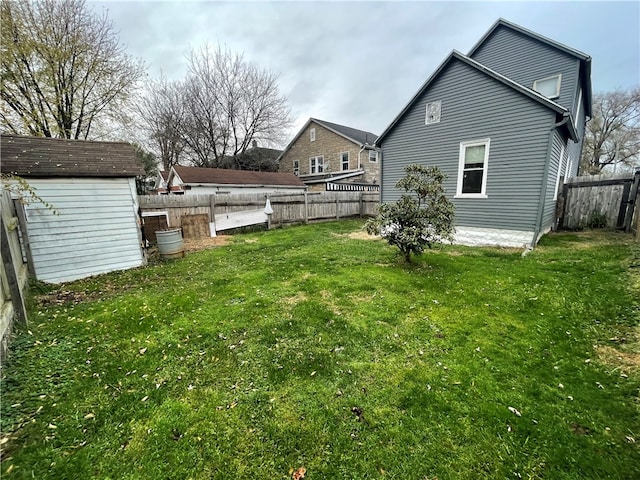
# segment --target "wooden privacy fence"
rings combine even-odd
[[[271,194],[257,193],[235,194],[153,195],[139,197],[139,205],[144,215],[157,214],[166,215],[169,227],[181,227],[189,221],[183,217],[197,215],[207,215],[209,223],[226,214],[264,209],[268,197],[273,212],[270,216],[269,222],[271,227],[351,217],[376,216],[380,198],[378,192],[347,191],[332,192],[277,193]]]
[[[23,258],[19,236],[19,230],[17,212],[10,195],[3,187],[0,191],[0,205],[1,209],[0,220],[0,246],[2,261],[0,268],[0,357],[4,357],[6,350],[8,339],[15,321],[27,323],[27,314],[24,301],[24,290],[27,283],[28,275],[27,265]]]
[[[633,175],[613,177],[593,176],[577,177],[569,180],[564,185],[559,201],[558,229],[578,229],[591,226],[596,223],[611,229],[620,229],[629,232],[637,232],[637,227],[640,214],[637,207],[639,194],[640,170]]]

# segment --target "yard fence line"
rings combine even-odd
[[[330,192],[280,193],[267,194],[261,193],[234,194],[154,195],[139,196],[140,211],[147,214],[153,212],[166,212],[169,227],[183,227],[182,216],[207,214],[209,222],[213,222],[216,215],[264,208],[268,198],[273,211],[270,217],[270,228],[287,225],[354,217],[368,217],[377,215],[380,196],[378,192],[353,191],[334,191]]]
[[[639,238],[638,225],[640,221],[640,208],[636,208],[638,203],[640,176],[640,169],[635,174],[611,177],[603,176],[589,176],[577,177],[570,179],[564,184],[559,202],[558,229],[577,229],[587,227],[591,223],[598,220],[605,222],[607,228],[622,230],[635,233],[637,239]]]
[[[1,243],[0,247],[2,260],[0,270],[0,358],[4,358],[9,338],[15,321],[26,323],[27,319],[27,313],[24,300],[24,293],[28,278],[28,269],[22,253],[19,235],[18,213],[9,192],[2,188],[0,199],[0,237]]]

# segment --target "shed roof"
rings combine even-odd
[[[59,139],[43,137],[32,137],[4,134],[0,135],[0,169],[2,173],[13,174],[23,177],[45,178],[50,177],[134,177],[145,173],[143,168],[136,159],[134,147],[128,143]]]
[[[274,186],[276,185],[298,187],[305,187],[305,184],[296,176],[290,173],[259,172],[255,171],[209,168],[181,166],[177,165],[172,168],[178,175],[184,184],[198,185],[207,184],[248,185],[267,185]]]

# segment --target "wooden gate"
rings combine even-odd
[[[602,176],[588,177],[577,177],[569,180],[563,187],[562,193],[559,199],[558,229],[578,229],[588,227],[595,223],[608,228],[624,230],[629,233],[634,227],[634,215],[638,215],[636,206],[638,202],[640,175],[640,168],[635,174],[623,177],[607,178]]]

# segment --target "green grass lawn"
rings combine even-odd
[[[8,360],[2,369],[2,478],[73,479],[287,479],[302,466],[308,479],[396,478],[401,479],[625,479],[640,478],[639,247],[623,234],[587,232],[546,236],[536,250],[523,258],[518,250],[449,246],[427,252],[408,266],[383,242],[360,238],[361,221],[344,221],[238,235],[226,246],[189,254],[186,258],[67,284],[56,290],[41,287],[32,302],[29,327],[17,330]]]

